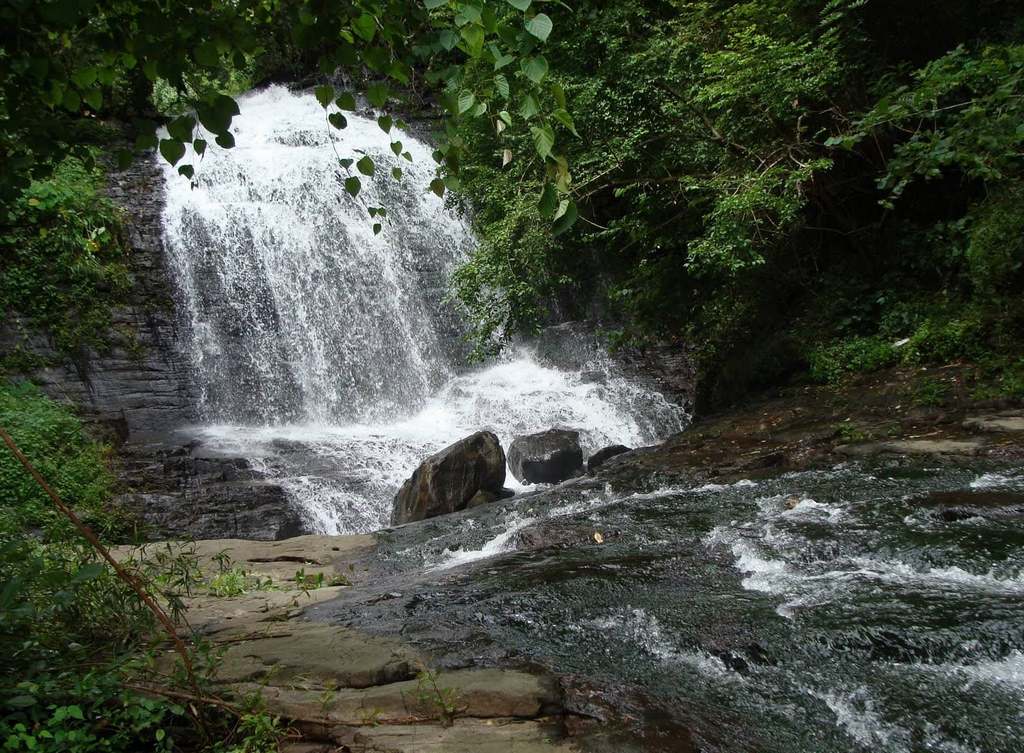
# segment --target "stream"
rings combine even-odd
[[[318,616],[371,630],[400,632],[458,665],[462,660],[535,663],[590,685],[630,731],[611,748],[622,751],[903,752],[991,753],[1019,751],[1024,733],[1024,473],[1005,468],[929,467],[895,464],[872,467],[852,465],[724,485],[676,486],[626,493],[591,484],[557,488],[460,516],[396,529],[385,536],[391,575],[377,586],[318,609]],[[693,735],[693,748],[681,742],[680,729]]]

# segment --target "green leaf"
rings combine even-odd
[[[500,54],[495,57],[494,69],[495,71],[500,70],[515,61],[515,57],[511,55],[506,55]]]
[[[351,22],[352,28],[359,36],[368,42],[372,42],[375,36],[377,29],[377,25],[373,16],[367,13],[363,14]]]
[[[195,59],[200,65],[211,68],[219,66],[220,56],[216,44],[211,41],[206,41],[198,46],[194,52]]]
[[[538,209],[541,216],[550,219],[554,218],[555,213],[558,208],[558,196],[555,187],[550,183],[545,183],[538,203]]]
[[[382,225],[379,223],[374,223],[373,226],[373,231],[374,235],[376,235],[380,233],[382,229]]]
[[[481,10],[472,4],[457,4],[458,12],[455,17],[456,24],[461,27],[467,24],[475,23],[481,21]]]
[[[439,197],[443,197],[445,189],[445,185],[443,180],[439,178],[436,178],[431,181],[430,186],[430,190],[435,193]]]
[[[525,27],[528,32],[535,37],[543,42],[547,40],[553,28],[553,22],[546,14],[540,13],[525,23]]]
[[[339,130],[347,127],[347,119],[343,114],[339,112],[328,114],[328,120],[332,126]]]
[[[556,82],[551,84],[551,91],[557,103],[559,108],[566,109],[567,105],[564,91],[561,85]]]
[[[455,48],[459,41],[459,36],[453,31],[449,29],[445,29],[439,33],[439,41],[441,45],[445,50],[450,51]]]
[[[81,583],[94,580],[102,575],[106,570],[106,566],[101,563],[89,563],[82,566],[76,571],[72,583]]]
[[[173,166],[183,157],[186,151],[185,145],[180,141],[176,139],[162,139],[159,144],[159,151],[166,161]]]
[[[356,167],[361,174],[368,176],[373,176],[375,172],[375,166],[373,160],[368,155],[364,155],[356,164]]]
[[[336,105],[339,109],[349,111],[354,111],[358,108],[353,93],[346,92],[339,95],[335,102]]]
[[[402,142],[398,141],[390,143],[390,148],[396,156],[400,156],[403,147]]]
[[[541,157],[545,159],[550,156],[555,140],[554,134],[552,128],[547,124],[543,124],[539,126],[534,126],[530,128],[536,150]]]
[[[482,52],[485,38],[485,34],[482,28],[476,25],[468,25],[461,30],[461,34],[466,44],[465,47],[467,53],[472,57],[479,57]]]
[[[233,136],[229,131],[216,136],[215,141],[220,147],[227,149],[233,148],[235,145],[235,140]]]
[[[356,197],[360,191],[361,187],[361,180],[357,177],[353,176],[348,178],[344,181],[345,190],[353,197]]]
[[[471,91],[465,90],[460,93],[458,100],[458,106],[457,108],[458,114],[462,114],[471,109],[475,102],[475,96]]]
[[[348,158],[343,158],[338,161],[342,167],[347,170],[354,164],[354,159]]]
[[[28,695],[20,695],[5,699],[4,704],[13,708],[26,708],[37,704],[38,702],[36,698]]]
[[[519,114],[527,121],[539,113],[539,107],[535,98],[530,94],[524,95],[524,97],[520,107]]]
[[[561,235],[572,227],[578,219],[578,211],[575,202],[571,199],[567,199],[561,203],[555,220],[552,226],[552,233],[556,236]]]
[[[103,101],[102,92],[98,89],[94,89],[83,94],[83,99],[93,111],[98,111],[102,106]]]
[[[502,74],[496,74],[494,77],[494,82],[496,90],[501,97],[508,99],[510,95],[510,91],[508,79]]]
[[[498,113],[499,118],[507,125],[510,126],[512,125],[512,116],[506,111],[503,110]]]
[[[314,92],[316,98],[323,108],[327,108],[334,96],[334,90],[332,86],[327,84],[326,84],[315,87]]]
[[[580,137],[576,129],[573,119],[567,110],[559,108],[555,110],[552,114],[553,117],[568,128],[575,136]]]
[[[548,63],[543,56],[537,56],[526,59],[521,62],[521,67],[524,74],[533,82],[539,84],[547,74],[549,68]]]
[[[411,162],[413,161],[413,158],[410,152],[407,151],[402,153],[402,157],[408,161]]]
[[[90,87],[97,80],[98,72],[96,68],[92,66],[80,69],[73,72],[71,76],[72,80],[79,88],[84,89]]]
[[[61,103],[64,108],[72,112],[76,112],[80,108],[81,100],[80,95],[70,89],[69,89],[64,92]]]
[[[201,156],[205,153],[207,146],[206,140],[202,139],[197,139],[193,141],[193,148],[196,154]]]
[[[533,0],[506,0],[510,5],[518,10],[525,12],[530,6]]]
[[[173,120],[167,125],[168,133],[172,138],[183,142],[192,141],[195,121],[191,116],[183,115]]]
[[[427,9],[432,10],[444,6],[448,4],[448,0],[424,0],[424,4]]]
[[[391,117],[386,115],[381,115],[377,120],[378,125],[382,131],[389,134],[392,128],[393,122]]]
[[[391,171],[391,175],[395,180],[400,181],[402,177],[403,173],[402,169],[397,167],[393,167]]]
[[[389,91],[387,87],[381,84],[372,84],[367,88],[366,95],[371,105],[380,108],[384,107],[389,97]]]
[[[188,164],[178,167],[178,173],[183,176],[190,180],[194,177],[195,173],[193,165]]]

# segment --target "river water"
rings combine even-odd
[[[609,751],[885,752],[1012,753],[1024,742],[1024,471],[996,466],[933,467],[895,465],[848,465],[726,485],[678,485],[641,491],[612,491],[599,484],[548,491],[444,521],[404,527],[385,535],[393,574],[376,587],[320,609],[320,616],[373,630],[395,630],[452,661],[534,662],[595,688],[627,731]]]

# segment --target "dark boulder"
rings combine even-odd
[[[509,466],[513,475],[520,481],[526,483],[557,483],[583,474],[583,455],[579,440],[579,432],[571,430],[553,429],[540,433],[518,437],[511,443],[508,454]]]
[[[600,450],[590,457],[587,462],[587,469],[588,473],[592,474],[609,459],[616,456],[630,451],[632,449],[623,445],[611,445]]]
[[[396,525],[449,513],[464,509],[472,502],[473,506],[493,501],[501,496],[506,472],[505,454],[496,435],[485,431],[464,438],[426,459],[403,485],[395,497],[391,523]]]

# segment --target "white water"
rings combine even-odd
[[[169,263],[177,282],[183,344],[192,364],[202,424],[193,430],[210,448],[251,459],[254,466],[284,487],[314,533],[366,532],[387,525],[393,493],[427,455],[476,430],[492,429],[506,447],[514,436],[558,426],[578,428],[586,452],[615,442],[631,446],[646,445],[684,426],[686,414],[661,396],[626,379],[600,349],[590,349],[583,370],[564,370],[542,360],[529,345],[519,345],[485,368],[466,370],[459,314],[444,302],[449,274],[474,246],[468,224],[426,189],[434,171],[429,146],[407,133],[384,134],[373,119],[347,114],[348,128],[334,132],[313,95],[274,87],[242,97],[234,126],[238,146],[228,152],[211,145],[199,166],[195,190],[168,166],[165,241]],[[357,201],[344,192],[338,158],[369,153],[377,161],[377,178],[365,178]],[[385,205],[389,214],[383,232],[374,236],[366,207]],[[399,138],[414,161],[394,157],[390,138]],[[404,169],[401,185],[389,177],[392,165]]]

